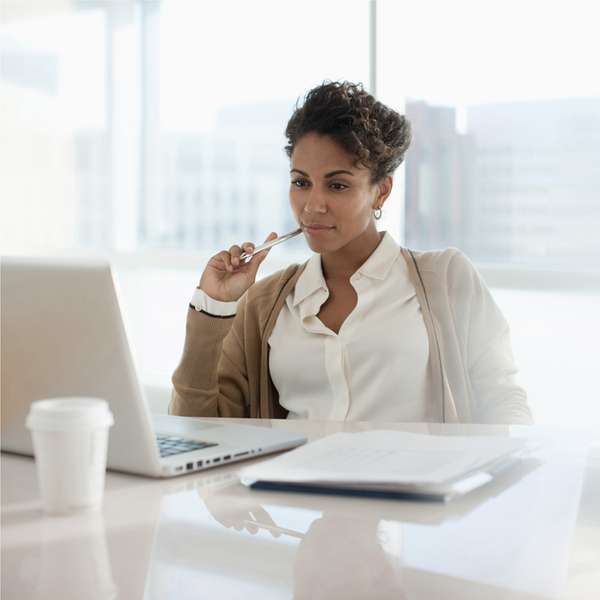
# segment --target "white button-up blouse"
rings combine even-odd
[[[385,233],[378,247],[350,279],[359,300],[337,334],[322,324],[317,315],[329,292],[322,272],[320,254],[312,256],[280,313],[268,342],[270,347],[269,364],[271,378],[278,391],[280,404],[289,411],[288,418],[351,420],[426,421],[426,371],[429,354],[427,333],[414,287],[410,281],[406,263],[397,244],[389,234]]]

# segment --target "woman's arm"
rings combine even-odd
[[[461,251],[452,258],[448,271],[450,288],[454,288],[450,296],[458,300],[452,306],[458,323],[466,323],[466,354],[465,358],[472,391],[473,405],[473,421],[481,423],[510,424],[531,424],[533,421],[525,390],[517,383],[516,376],[518,371],[513,354],[509,326],[505,318],[473,264]]]
[[[173,391],[168,413],[183,416],[199,416],[248,417],[248,385],[243,348],[239,335],[243,332],[244,298],[239,302],[237,315],[229,317],[213,316],[190,308],[187,318],[185,343],[182,358],[172,377]]]
[[[249,253],[254,252],[254,243],[247,242],[239,246],[235,245],[218,253],[209,260],[200,279],[199,288],[206,302],[229,304],[238,302],[236,315],[223,317],[190,308],[188,312],[183,357],[172,378],[174,387],[169,413],[184,416],[208,416],[247,417],[249,398],[245,355],[243,349],[245,292],[254,284],[259,266],[266,257],[269,249],[255,253],[248,262],[241,259],[242,250]],[[264,241],[271,241],[278,236],[273,232]]]

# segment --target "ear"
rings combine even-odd
[[[373,209],[382,208],[385,202],[391,193],[393,186],[393,178],[390,174],[382,179],[379,183],[375,184],[376,190],[376,194],[375,199],[373,205]]]

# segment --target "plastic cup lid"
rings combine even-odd
[[[98,398],[76,397],[69,397],[65,398],[56,398],[36,401],[31,404],[30,410],[25,424],[29,429],[38,430],[67,431],[74,430],[103,428],[112,426],[115,421],[106,401]]]

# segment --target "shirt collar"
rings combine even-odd
[[[322,271],[320,254],[313,254],[306,264],[305,268],[295,284],[293,302],[293,306],[297,306],[301,302],[318,290],[328,291],[328,289]]]
[[[394,263],[400,255],[400,247],[388,232],[384,232],[382,239],[374,251],[357,271],[363,276],[375,279],[382,280],[386,278]],[[313,254],[307,262],[304,270],[298,279],[294,288],[293,306],[296,306],[318,290],[328,291],[322,270],[320,254]]]
[[[400,247],[391,235],[386,230],[379,244],[374,251],[368,258],[359,268],[357,272],[364,276],[375,279],[384,280],[387,276],[393,265],[400,255]]]

